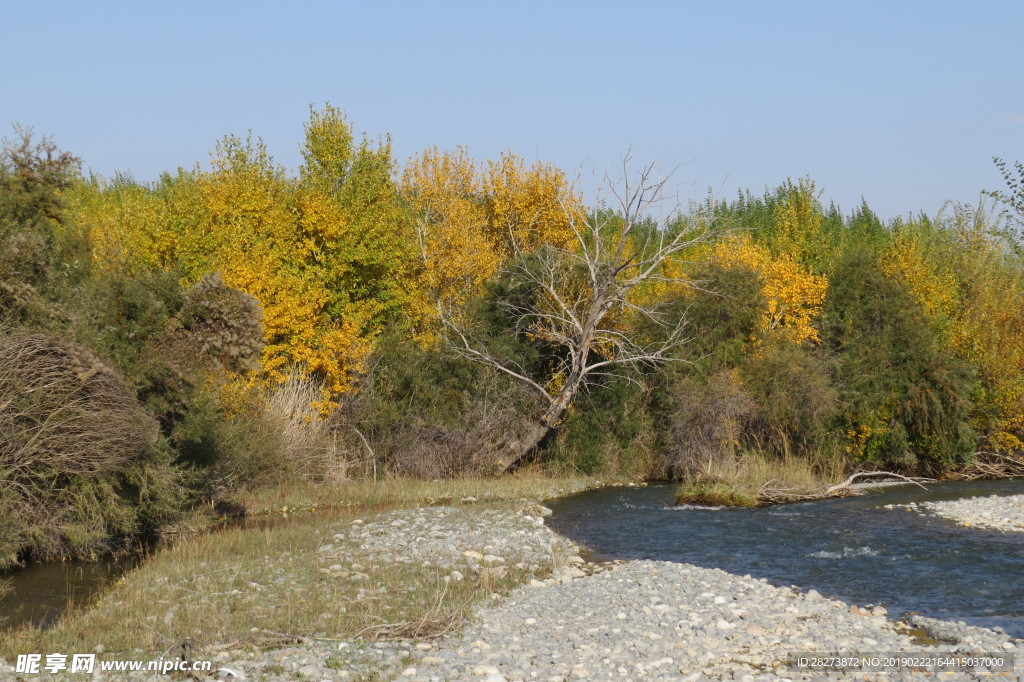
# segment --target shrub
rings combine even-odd
[[[693,278],[699,284],[699,288],[668,303],[665,312],[672,317],[684,316],[687,321],[687,334],[692,340],[680,349],[680,358],[693,365],[694,371],[706,375],[739,365],[749,350],[758,328],[759,321],[768,304],[757,271],[747,267],[727,267],[714,263],[705,263],[694,269]]]
[[[756,408],[755,402],[744,388],[736,370],[724,369],[705,379],[680,373],[668,386],[666,425],[668,444],[665,455],[666,473],[672,477],[684,477],[701,472],[715,465],[735,458],[747,423]]]
[[[743,386],[755,405],[748,421],[744,436],[745,445],[779,454],[794,452],[804,455],[815,455],[830,448],[828,443],[831,421],[839,409],[838,394],[832,385],[827,364],[816,349],[784,340],[777,340],[760,347],[746,358],[740,369]]]
[[[916,300],[898,283],[884,276],[873,254],[863,249],[853,249],[844,257],[832,279],[823,320],[823,340],[836,357],[836,378],[844,408],[837,426],[848,435],[847,451],[856,459],[925,470],[950,468],[970,457],[978,437],[971,425],[977,379],[972,367],[949,352],[941,344]]]
[[[611,377],[601,385],[590,387],[566,413],[563,422],[547,446],[538,456],[545,466],[557,473],[571,473],[587,475],[605,475],[618,474],[637,477],[655,477],[663,474],[658,450],[661,445],[651,403],[650,377],[633,371],[627,376]]]
[[[237,289],[227,286],[215,275],[206,275],[186,292],[183,305],[171,321],[162,346],[168,353],[179,373],[194,375],[197,370],[212,370],[228,373],[242,373],[259,370],[263,342],[262,310],[255,298]]]
[[[114,537],[139,532],[165,519],[180,504],[180,480],[159,448],[158,424],[111,369],[89,351],[49,335],[8,329],[0,330],[0,503],[9,522],[0,527],[0,559],[9,563],[19,552],[40,558],[89,555],[100,549]]]
[[[227,490],[251,489],[298,481],[337,481],[349,478],[354,460],[360,459],[363,446],[352,432],[346,433],[345,419],[338,414],[324,415],[314,405],[323,388],[307,375],[293,372],[285,383],[253,382],[251,386],[237,381],[224,385],[211,379],[199,385],[193,395],[189,410],[172,436],[181,460],[197,467],[202,472],[207,492],[215,498]]]
[[[32,129],[15,126],[17,139],[4,141],[0,159],[0,280],[15,280],[34,287],[46,286],[56,274],[59,252],[56,246],[57,228],[62,217],[62,193],[77,177],[80,160],[69,153],[60,150],[49,137],[34,143]]]
[[[348,399],[337,415],[337,429],[352,451],[366,449],[356,431],[364,437],[380,462],[396,473],[436,478],[489,473],[488,462],[494,462],[493,453],[519,434],[536,412],[536,398],[527,388],[495,370],[391,337],[383,340],[358,393]]]
[[[712,465],[731,462],[743,450],[757,450],[769,455],[814,454],[827,445],[829,421],[838,405],[826,362],[808,342],[797,343],[785,330],[766,330],[762,324],[768,304],[758,272],[748,267],[709,263],[696,268],[694,276],[702,282],[701,289],[674,302],[675,314],[687,316],[692,342],[683,348],[682,357],[689,362],[673,366],[661,374],[662,388],[658,403],[668,440],[664,459],[669,476],[689,476]]]
[[[70,319],[71,333],[78,343],[92,349],[111,364],[157,418],[164,434],[169,435],[182,418],[190,401],[191,385],[173,366],[173,354],[162,344],[174,318],[185,303],[185,295],[179,283],[179,275],[173,272],[143,271],[136,273],[107,271],[93,274],[68,293],[60,303]]]

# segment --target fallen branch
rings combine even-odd
[[[844,490],[848,492],[850,488],[858,478],[867,477],[883,476],[898,479],[918,486],[923,489],[927,490],[921,481],[931,482],[934,479],[920,478],[913,478],[890,472],[880,471],[873,471],[869,472],[859,472],[852,475],[842,483],[833,486],[827,489],[822,496],[826,497],[835,495]]]
[[[961,471],[957,477],[966,480],[1005,478],[1019,476],[1024,476],[1024,460],[1005,454],[989,451],[980,451],[975,453],[972,463]]]

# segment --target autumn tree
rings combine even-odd
[[[411,214],[418,250],[417,284],[422,296],[410,309],[423,340],[435,338],[438,306],[453,314],[471,297],[481,293],[483,284],[511,260],[544,244],[565,248],[576,241],[569,220],[582,212],[580,198],[572,190],[563,172],[553,166],[539,162],[529,166],[518,156],[507,152],[498,160],[479,165],[474,162],[466,149],[461,147],[450,151],[428,149],[408,163],[402,177],[402,193]]]
[[[630,298],[637,288],[653,280],[664,279],[673,262],[678,262],[686,251],[709,236],[709,227],[663,220],[652,227],[650,216],[666,204],[666,180],[655,180],[653,167],[646,167],[634,179],[625,174],[620,182],[608,187],[620,211],[584,213],[563,207],[574,243],[564,245],[544,244],[529,257],[515,260],[509,271],[532,295],[502,302],[515,328],[534,339],[560,351],[547,376],[541,376],[496,353],[474,337],[457,318],[440,309],[446,340],[458,354],[507,374],[531,388],[542,400],[542,409],[523,431],[504,446],[495,463],[503,471],[516,467],[556,425],[579,394],[601,376],[615,373],[617,368],[669,361],[673,350],[686,342],[684,318],[666,316],[655,304],[641,305]],[[618,323],[622,314],[639,315],[663,330],[656,340],[644,338]]]
[[[825,275],[817,275],[799,263],[789,251],[772,252],[753,242],[749,235],[744,234],[719,242],[712,253],[712,258],[719,266],[746,268],[755,273],[761,286],[766,305],[760,316],[755,343],[760,343],[770,337],[784,338],[798,344],[818,341],[818,332],[813,323],[820,314],[828,285]]]
[[[426,335],[436,306],[458,308],[470,294],[479,292],[483,284],[498,268],[500,259],[488,236],[486,211],[482,199],[482,183],[474,163],[464,147],[443,153],[432,147],[408,163],[402,177],[402,194],[409,205],[413,220],[419,259],[418,283],[423,296],[415,313],[421,333]]]
[[[1014,239],[1008,237],[1001,221],[983,208],[950,204],[933,220],[913,220],[898,226],[891,246],[881,258],[881,266],[887,275],[905,287],[927,314],[941,342],[977,368],[982,383],[977,401],[987,408],[974,414],[976,427],[987,439],[986,447],[999,452],[1024,450],[1024,279]]]
[[[290,177],[274,160],[259,138],[226,136],[216,145],[210,169],[181,170],[151,187],[117,181],[82,182],[71,192],[71,211],[76,223],[89,233],[95,259],[100,268],[134,271],[155,268],[180,271],[189,285],[209,274],[218,273],[224,283],[256,297],[264,311],[263,377],[285,382],[295,369],[303,376],[315,376],[323,386],[321,406],[328,409],[339,395],[353,389],[377,335],[389,319],[404,314],[412,293],[412,242],[402,230],[402,210],[394,182],[390,140],[357,139],[341,111],[329,105],[310,112],[299,177]]]

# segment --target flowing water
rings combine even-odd
[[[912,486],[884,487],[864,496],[754,509],[675,507],[675,485],[602,489],[548,502],[554,512],[550,525],[590,550],[594,559],[650,559],[683,562],[766,579],[777,585],[792,585],[857,604],[884,604],[892,616],[907,611],[989,627],[1000,626],[1015,637],[1024,637],[1024,533],[1000,533],[959,526],[952,521],[898,509],[883,509],[883,505],[997,494],[1024,494],[1024,480],[936,483],[926,491]]]

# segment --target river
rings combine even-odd
[[[674,506],[676,486],[620,487],[591,491],[549,502],[552,527],[592,551],[592,559],[651,559],[683,562],[766,579],[776,585],[810,589],[854,604],[883,604],[893,617],[907,611],[989,627],[1001,627],[1016,637],[1024,637],[1024,533],[999,533],[964,527],[935,516],[925,516],[902,509],[884,509],[884,505],[998,494],[1024,494],[1024,480],[932,483],[927,491],[911,486],[885,487],[863,496],[761,508],[699,508]]]

